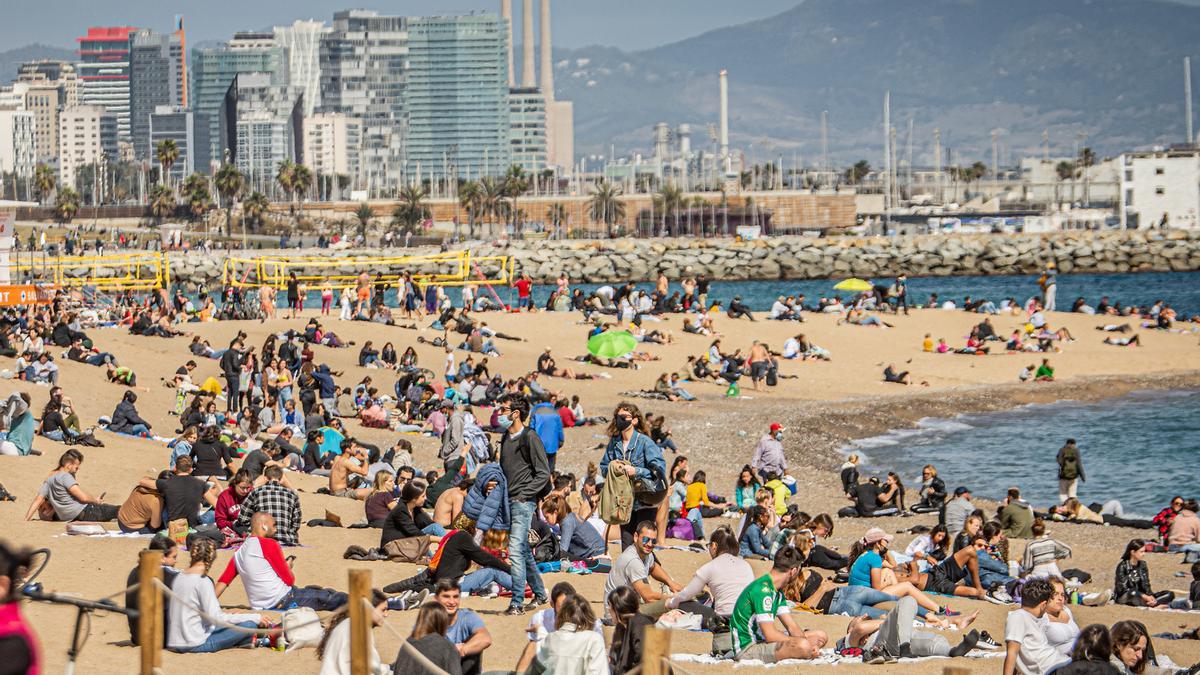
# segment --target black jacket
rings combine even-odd
[[[540,439],[532,428],[526,427],[514,439],[507,431],[501,441],[500,464],[508,483],[508,492],[511,501],[534,501],[547,494],[550,476],[547,454]]]
[[[139,416],[133,404],[123,399],[115,408],[108,430],[115,433],[128,433],[135,424],[144,424],[148,429],[151,425]]]
[[[242,364],[242,356],[240,352],[231,348],[224,353],[220,360],[220,367],[223,374],[227,379],[239,378]]]
[[[380,548],[384,547],[390,541],[423,535],[422,530],[433,522],[430,516],[423,510],[418,508],[415,513],[410,514],[406,503],[400,502],[392,510],[384,522],[381,535]]]
[[[446,541],[442,549],[437,568],[430,570],[430,578],[432,582],[445,578],[457,579],[464,575],[473,562],[481,567],[488,567],[507,573],[511,572],[510,565],[480,548],[474,541],[473,537],[465,531],[457,531]]]

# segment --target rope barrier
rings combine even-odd
[[[381,624],[401,641],[401,650],[407,650],[425,669],[429,673],[433,675],[450,675],[431,661],[394,628],[385,621]],[[370,611],[374,611],[374,607],[365,597],[362,601],[366,604]]]

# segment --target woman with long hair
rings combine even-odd
[[[387,471],[378,471],[373,482],[372,489],[364,504],[366,518],[371,527],[381,527],[391,511],[398,503],[398,499],[394,493],[395,483],[395,476]]]
[[[233,529],[239,517],[241,505],[252,490],[254,481],[246,469],[239,469],[231,480],[227,488],[218,496],[214,510],[216,526],[223,530],[227,528]]]
[[[1175,594],[1169,590],[1155,594],[1151,587],[1148,566],[1144,559],[1145,551],[1145,540],[1135,538],[1129,542],[1115,570],[1114,603],[1138,607],[1156,607],[1160,605],[1169,605]]]
[[[668,610],[682,608],[689,612],[702,614],[711,613],[727,618],[731,615],[738,596],[756,578],[753,569],[739,553],[739,542],[729,526],[721,526],[712,533],[707,546],[711,560],[700,567],[682,591],[667,600]],[[690,602],[707,588],[712,597],[712,608],[701,606],[705,611],[689,608],[699,603]]]
[[[819,543],[822,538],[827,539],[832,536],[834,529],[834,524],[830,515],[826,513],[819,513],[799,528],[810,531],[813,537],[813,545],[806,557],[806,565],[832,571],[848,569],[849,561],[848,557],[841,553]]]
[[[649,435],[649,428],[639,408],[631,402],[621,402],[616,407],[607,431],[609,440],[599,468],[602,475],[607,476],[609,465],[615,461],[620,462],[624,472],[633,484],[635,501],[632,515],[628,522],[620,526],[622,549],[633,543],[637,523],[644,521],[656,522],[660,533],[666,533],[667,505],[667,471],[662,451]]]
[[[582,596],[570,593],[563,600],[556,612],[556,629],[547,635],[536,656],[536,663],[543,672],[558,675],[607,675],[609,671],[603,635],[591,629],[597,620],[589,602]]]
[[[931,564],[944,560],[948,552],[950,541],[945,525],[938,523],[928,533],[920,535],[912,540],[905,550],[905,554],[917,560],[925,560]]]
[[[410,650],[418,652],[435,665],[451,675],[462,675],[461,657],[456,647],[445,635],[451,624],[451,617],[440,604],[431,601],[423,604],[420,608],[411,634],[400,650],[392,667],[392,673],[425,673],[427,668]]]
[[[320,675],[352,675],[351,664],[351,634],[348,610],[334,614],[316,650],[316,657],[321,663]],[[373,631],[368,631],[368,653],[370,658],[367,672],[371,675],[391,675],[391,669],[382,663],[374,644]],[[374,589],[372,596],[374,607],[370,617],[373,627],[382,625],[386,618],[388,607],[387,596],[380,591]]]
[[[905,509],[904,497],[905,493],[905,488],[899,476],[894,472],[889,471],[886,478],[884,488],[878,495],[877,500],[881,508],[895,508],[901,511]]]
[[[653,625],[655,620],[639,612],[640,598],[635,590],[627,586],[620,586],[611,591],[606,599],[614,625],[609,652],[609,667],[613,673],[626,673],[642,664],[644,635],[646,628]]]
[[[271,622],[266,616],[258,614],[225,614],[220,606],[211,580],[208,575],[216,556],[216,545],[211,539],[195,538],[190,545],[190,566],[176,577],[172,585],[173,600],[169,607],[168,631],[165,640],[166,647],[172,651],[186,653],[206,653],[219,651],[251,643],[256,635],[248,630],[271,627]],[[209,620],[206,615],[237,627],[220,627]],[[277,629],[271,637],[279,635]]]
[[[735,485],[735,503],[737,510],[745,512],[755,504],[755,495],[760,485],[750,465],[746,463],[741,470]]]

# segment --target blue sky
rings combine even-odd
[[[499,11],[499,0],[406,0],[372,3],[367,0],[270,0],[210,0],[187,2],[176,0],[6,0],[4,21],[0,21],[0,41],[11,48],[35,42],[70,48],[89,25],[131,25],[167,30],[176,14],[185,15],[189,42],[227,39],[234,31],[261,28],[290,22],[299,18],[329,21],[336,10],[357,6],[386,13],[421,15],[476,10]],[[653,47],[699,34],[707,30],[770,16],[795,6],[799,0],[555,0],[552,12],[555,45],[569,48],[597,44],[632,49]],[[521,0],[513,0],[519,30]]]

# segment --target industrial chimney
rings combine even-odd
[[[515,88],[515,71],[513,51],[515,47],[513,40],[512,5],[512,0],[501,0],[501,15],[506,24],[506,28],[508,40],[507,49],[508,73],[508,84],[509,88]]]
[[[534,30],[533,0],[523,0],[523,28],[522,32],[523,52],[523,64],[522,87],[533,88],[537,86],[535,67],[534,44],[535,39]]]
[[[551,21],[551,15],[550,0],[541,0],[540,5],[540,77],[542,93],[548,103],[554,101],[554,84],[552,54]]]
[[[726,167],[728,172],[729,144],[728,96],[728,87],[727,70],[722,69],[719,74],[719,103],[720,107],[719,118],[719,133],[720,157],[726,161]]]

